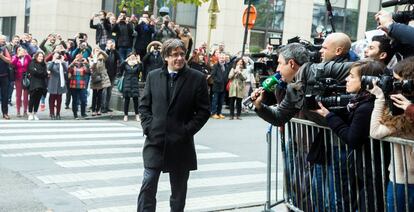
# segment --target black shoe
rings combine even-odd
[[[89,117],[87,116],[89,115],[85,114],[80,115],[83,117],[81,118],[84,118]]]
[[[107,112],[113,112],[113,110],[109,109],[107,109]]]
[[[65,106],[65,109],[70,109],[70,107],[69,106]]]
[[[102,110],[103,115],[104,114],[108,113],[108,110]]]
[[[50,114],[52,115],[50,115],[51,120],[56,120],[56,119],[55,115]]]
[[[10,105],[8,106],[13,106],[12,102],[7,103]]]
[[[55,120],[61,120],[61,116],[60,115],[56,115]]]

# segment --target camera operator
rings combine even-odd
[[[132,24],[127,21],[126,11],[121,11],[118,17],[118,19],[115,25],[113,26],[112,31],[116,33],[118,50],[121,57],[121,60],[124,61],[129,53],[132,51],[133,43],[133,38],[134,28]]]
[[[356,179],[359,186],[359,196],[364,197],[367,193],[367,204],[373,211],[375,200],[378,205],[384,205],[383,201],[382,182],[377,180],[375,184],[372,184],[373,180],[373,176],[371,163],[367,163],[365,169],[366,173],[364,178],[363,160],[370,161],[374,159],[375,163],[374,167],[376,175],[381,173],[381,152],[379,143],[373,143],[373,155],[371,155],[371,143],[369,137],[370,115],[374,107],[375,96],[368,92],[361,81],[362,76],[381,76],[385,68],[384,64],[378,61],[368,59],[354,63],[351,67],[350,73],[346,80],[346,91],[352,94],[356,94],[350,101],[347,107],[347,113],[343,114],[336,111],[332,112],[325,108],[321,102],[319,102],[320,109],[316,110],[317,113],[326,118],[328,125],[341,140],[341,141],[349,146],[351,150],[356,150],[356,170],[351,171],[356,171],[358,178]],[[389,145],[384,145],[385,163],[389,162]],[[365,206],[365,198],[360,198],[359,203],[361,207],[361,211],[369,211]],[[351,177],[346,175],[350,183],[354,181],[349,179]],[[376,200],[373,195],[376,191]]]
[[[173,23],[170,21],[170,17],[167,15],[166,14],[163,18],[163,22],[161,25],[160,29],[156,32],[155,39],[156,40],[161,42],[162,43],[167,40],[173,38],[177,38],[177,33],[175,32]]]
[[[154,22],[150,20],[148,12],[144,12],[139,20],[138,25],[135,26],[135,30],[137,34],[136,38],[135,39],[135,44],[134,48],[136,53],[140,55],[140,58],[142,58],[146,55],[147,51],[146,50],[148,45],[152,40],[152,36],[155,31],[154,26]]]
[[[9,77],[9,65],[11,62],[11,57],[6,47],[6,36],[0,34],[0,81],[1,101],[1,107],[3,119],[9,120],[10,118],[8,114],[8,97]]]
[[[278,60],[278,70],[282,76],[282,80],[288,83],[285,97],[276,108],[272,108],[262,103],[264,90],[260,89],[255,90],[251,95],[256,112],[261,118],[270,123],[277,126],[282,126],[302,110],[301,117],[325,125],[325,120],[319,115],[311,112],[306,108],[305,101],[305,94],[311,91],[310,84],[319,77],[324,78],[330,77],[339,81],[343,81],[349,73],[348,69],[352,63],[347,62],[351,45],[351,40],[345,33],[331,33],[325,40],[320,51],[322,60],[322,63],[307,63],[309,60],[309,53],[301,44],[293,43],[287,45],[280,50]],[[316,187],[316,185],[322,185],[322,181],[321,176],[326,175],[325,178],[334,174],[338,176],[339,170],[338,166],[339,160],[333,160],[328,165],[328,173],[323,173],[325,161],[321,161],[319,156],[326,153],[316,148],[313,152],[309,152],[307,160],[311,163],[315,165],[315,174],[312,180],[318,182],[312,184],[312,190],[319,189],[313,193],[318,196],[319,201],[317,205],[324,207],[322,192],[322,186]],[[336,204],[341,205],[342,198],[342,194],[334,192],[334,185],[333,182],[325,189],[338,197],[336,202],[333,194],[330,200],[332,206]],[[313,141],[313,145],[319,145],[317,143],[324,143],[323,139]],[[347,172],[344,163],[340,172]],[[343,199],[348,202],[346,194],[344,194]],[[337,180],[335,187],[340,186]],[[338,159],[337,153],[334,159]],[[293,82],[294,78],[297,81]],[[340,154],[347,154],[342,152]]]
[[[96,44],[103,50],[105,49],[107,40],[110,38],[111,31],[111,27],[109,21],[106,17],[106,12],[102,10],[97,14],[93,14],[93,15],[90,20],[90,24],[89,24],[91,29],[95,29],[96,31]],[[99,22],[100,23],[94,24],[94,20],[98,18]]]
[[[383,30],[390,37],[396,41],[394,48],[399,50],[398,51],[403,57],[407,57],[413,55],[414,55],[414,28],[408,25],[398,23],[394,21],[391,13],[382,10],[378,12],[375,16],[376,21],[379,23],[377,28]]]
[[[164,61],[161,56],[161,48],[162,44],[158,41],[152,41],[147,47],[147,53],[142,60],[143,67],[143,71],[141,81],[144,82],[146,81],[146,77],[150,71],[163,67]]]
[[[414,211],[414,147],[406,145],[404,149],[401,144],[393,144],[395,163],[395,168],[391,162],[388,169],[389,171],[390,169],[389,181],[387,188],[387,211],[394,211],[394,200],[397,204],[396,207],[398,211],[404,211],[407,204],[408,208],[408,211]],[[381,139],[387,136],[395,136],[410,139],[414,139],[414,127],[412,119],[410,117],[403,114],[395,116],[391,115],[391,108],[387,108],[384,92],[373,81],[374,87],[369,91],[376,96],[374,107],[371,117],[370,128],[370,137],[377,139]],[[397,64],[394,68],[394,78],[399,81],[406,80],[414,80],[414,57],[409,57],[397,63]],[[399,95],[394,95],[393,99],[399,99]],[[405,94],[402,95],[410,95],[412,98],[413,92]],[[408,169],[406,173],[404,169],[404,164]],[[408,190],[404,190],[407,184]],[[394,191],[396,191],[396,196],[394,196]],[[408,202],[404,202],[407,197]],[[395,170],[395,176],[392,170]],[[406,158],[402,156],[406,154]],[[398,100],[396,105],[399,105]]]

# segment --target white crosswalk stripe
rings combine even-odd
[[[115,122],[73,121],[45,121],[33,122],[12,120],[11,122],[1,122],[0,135],[0,155],[5,159],[15,159],[35,156],[34,161],[38,158],[53,162],[56,166],[41,172],[31,173],[26,176],[33,176],[33,181],[39,184],[56,185],[61,190],[80,200],[90,212],[123,212],[136,211],[136,198],[139,192],[143,171],[142,147],[145,141],[141,129]],[[232,153],[217,151],[203,145],[195,145],[197,151],[198,171],[192,172],[188,184],[188,194],[185,211],[207,211],[261,204],[265,201],[265,191],[266,177],[265,172],[266,164],[262,162],[247,160]],[[168,175],[163,174],[158,185],[158,195],[157,211],[169,211],[169,198],[170,186]],[[119,202],[110,200],[126,196],[128,200]],[[24,129],[24,134],[19,133],[19,129]],[[272,176],[273,182],[276,176]]]

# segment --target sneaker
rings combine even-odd
[[[221,114],[218,115],[220,119],[225,119],[225,116]]]
[[[238,116],[236,116],[237,121],[238,120],[243,120]]]
[[[7,114],[3,114],[3,119],[8,120],[10,120],[10,118]]]
[[[46,106],[45,105],[43,102],[41,105],[40,103],[40,111],[45,111]]]
[[[220,119],[220,117],[216,114],[215,114],[211,116],[213,119]]]
[[[96,116],[98,114],[96,112],[92,112],[92,116]]]
[[[21,113],[19,111],[16,116],[20,118],[21,117],[22,117]]]
[[[33,115],[34,120],[37,121],[40,119],[36,116],[38,115]]]
[[[101,112],[97,112],[96,114],[97,116],[101,116]]]
[[[28,117],[28,113],[26,112],[24,112],[23,116],[26,117]]]
[[[34,117],[31,113],[28,117],[28,119],[29,121],[34,120]]]
[[[125,121],[123,122],[127,122],[128,120],[128,116],[124,116],[123,120]]]

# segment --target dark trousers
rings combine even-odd
[[[3,116],[8,114],[8,97],[9,81],[8,76],[4,76],[6,77],[0,77],[0,83],[1,97],[1,106]]]
[[[121,62],[124,62],[126,59],[129,53],[130,54],[132,50],[132,48],[124,47],[119,47],[119,50],[118,51],[121,58]]]
[[[156,208],[156,196],[158,183],[161,170],[145,168],[143,178],[141,189],[138,198],[137,208],[137,212],[155,212]],[[178,171],[170,172],[169,174],[171,190],[170,202],[171,212],[183,212],[184,210],[187,191],[187,183],[189,176],[189,170],[184,170],[182,171]]]
[[[102,95],[103,89],[93,89],[92,102],[92,112],[99,112],[101,110],[102,100]]]
[[[102,111],[108,111],[110,108],[109,107],[112,91],[112,86],[109,87],[105,88],[104,88],[102,96]]]
[[[71,100],[71,89],[67,89],[65,102],[65,106],[68,107],[69,107]],[[70,80],[67,80],[66,85],[67,88],[71,87],[70,86]]]
[[[216,115],[222,114],[222,107],[224,100],[225,92],[214,92],[213,95],[212,104],[211,109],[212,107],[212,114],[218,114]]]
[[[62,94],[49,94],[49,105],[50,115],[55,115],[60,115],[62,99]],[[56,108],[56,114],[55,113],[55,106]]]
[[[237,112],[236,116],[240,116],[241,114],[241,106],[242,98],[232,97],[230,97],[230,116],[233,117],[234,117],[234,108],[235,110],[234,105],[236,101],[236,108]]]
[[[43,89],[36,89],[30,92],[29,104],[29,108],[28,110],[31,114],[34,110],[35,113],[37,113],[40,102],[40,98],[41,99],[44,92]]]
[[[130,97],[124,97],[124,115],[126,115],[127,117],[128,113],[130,100]],[[138,97],[132,97],[134,104],[134,109],[136,116],[138,113],[138,105],[139,107]]]
[[[84,90],[87,90],[85,89],[73,89],[72,87],[71,91],[72,97],[72,110],[75,118],[79,117],[78,116],[77,114],[78,110],[78,102],[80,101],[81,110],[81,114],[82,116],[86,115],[86,97],[84,94]]]
[[[9,81],[8,86],[8,103],[11,103],[12,96],[15,84],[15,81]]]

